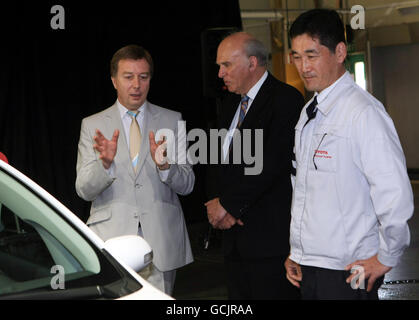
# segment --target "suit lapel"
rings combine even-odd
[[[268,72],[268,76],[261,86],[246,115],[243,121],[239,130],[260,128],[260,125],[258,123],[259,119],[265,114],[262,112],[265,107],[269,107],[269,102],[270,92],[273,86],[273,76]],[[227,129],[229,128],[241,99],[237,94],[236,97],[232,100],[234,104],[234,111],[230,116],[229,114],[230,119],[227,125]],[[230,161],[233,161],[233,153],[229,152]]]
[[[239,95],[234,94],[234,95],[229,96],[228,100],[224,103],[223,102],[223,106],[224,110],[221,110],[220,124],[220,128],[225,128],[228,130],[230,127],[240,102],[241,98]]]
[[[158,112],[153,106],[153,105],[147,102],[145,106],[142,132],[141,147],[138,166],[137,175],[138,176],[142,169],[144,165],[146,159],[150,151],[149,135],[149,131],[156,133],[157,128]]]
[[[272,77],[270,73],[269,73],[267,78],[262,85],[257,94],[253,102],[252,103],[250,108],[246,115],[242,124],[241,128],[250,128],[255,127],[255,123],[258,119],[261,114],[261,110],[266,106],[270,96],[269,92],[272,87]]]
[[[129,148],[127,142],[127,138],[125,134],[123,127],[119,110],[116,103],[109,110],[109,112],[104,115],[106,120],[108,131],[110,135],[109,138],[111,138],[115,129],[118,129],[120,133],[118,139],[117,152],[116,156],[123,165],[124,167],[128,168],[128,172],[131,177],[135,180],[135,173],[131,161],[129,153]]]
[[[269,93],[272,88],[273,84],[273,76],[268,72],[268,77],[264,82],[258,92],[247,113],[241,126],[241,128],[251,128],[257,120],[261,110],[266,106],[270,95]],[[220,128],[225,128],[229,129],[238,107],[241,99],[240,95],[235,94],[228,98],[226,102],[222,107],[227,109],[222,111],[222,115],[220,123]]]

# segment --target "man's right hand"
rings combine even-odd
[[[288,257],[285,262],[284,264],[286,271],[286,276],[289,281],[295,286],[299,288],[300,288],[300,283],[299,283],[302,279],[302,274],[300,265],[293,261]]]
[[[102,161],[103,165],[105,169],[109,169],[113,161],[117,151],[117,143],[119,135],[119,130],[115,129],[111,140],[107,140],[100,131],[101,130],[96,129],[96,134],[93,138],[96,143],[92,147],[100,153],[99,157]]]

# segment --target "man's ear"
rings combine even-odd
[[[250,56],[249,59],[249,69],[253,71],[254,70],[255,70],[258,65],[258,61],[256,57],[254,56]]]
[[[344,42],[340,42],[336,47],[335,54],[338,61],[338,63],[342,63],[345,61],[347,54],[347,48],[345,43]]]
[[[114,77],[111,77],[111,80],[115,89],[116,89],[116,85],[115,81],[116,81]]]

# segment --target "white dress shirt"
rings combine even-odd
[[[404,156],[394,124],[381,103],[355,83],[347,71],[339,80],[319,94],[316,117],[305,125],[307,118],[306,109],[311,100],[306,105],[296,126],[295,136],[296,176],[292,177],[293,187],[290,234],[291,255],[290,259],[302,265],[342,270],[349,264],[361,259],[366,259],[378,254],[378,260],[383,264],[390,267],[396,266],[404,250],[410,244],[410,235],[407,221],[413,214],[413,194],[406,167]]]
[[[123,127],[128,148],[130,144],[130,137],[129,133],[132,120],[131,116],[127,113],[128,109],[119,102],[119,99],[117,99],[117,104],[119,112],[120,112],[121,120]],[[148,132],[147,137],[143,137],[145,133],[143,127],[144,129],[144,114],[146,111],[147,105],[147,101],[145,101],[144,104],[137,109],[138,112],[136,118],[139,125],[141,134],[143,139],[148,139]],[[169,170],[162,170],[158,169],[159,175],[163,182],[167,180],[169,174]],[[112,161],[110,168],[106,170],[110,176],[114,176],[114,164]],[[121,139],[121,137],[118,138]]]
[[[241,107],[241,103],[239,103],[234,117],[231,124],[228,132],[224,141],[223,147],[223,151],[224,159],[226,159],[228,155],[231,140],[234,134],[235,129],[236,129],[239,117]],[[246,95],[249,97],[248,106],[246,111],[246,115],[250,109],[252,103],[268,75],[268,74],[267,70],[265,72],[255,85],[250,89]]]
[[[125,135],[127,144],[128,146],[130,145],[129,141],[130,137],[129,133],[132,119],[130,115],[126,113],[130,111],[117,100],[117,104],[120,114],[122,123],[124,130]],[[143,127],[144,114],[147,103],[146,101],[142,106],[137,109],[138,113],[136,117],[138,123],[140,128],[141,133],[142,137],[144,134]]]

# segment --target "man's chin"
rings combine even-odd
[[[227,85],[227,90],[232,93],[239,94],[240,94],[237,89],[237,88],[232,87],[228,86]]]
[[[144,103],[144,101],[130,101],[130,104],[129,109],[134,110],[138,110],[138,108],[142,106]]]
[[[312,92],[316,92],[317,90],[316,86],[312,84],[308,84],[307,82],[304,82],[305,87],[307,91]]]

